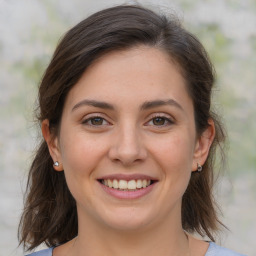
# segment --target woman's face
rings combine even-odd
[[[68,186],[77,203],[79,221],[83,220],[117,229],[135,229],[159,224],[163,222],[180,223],[181,205],[182,196],[187,187],[192,171],[197,169],[197,162],[203,164],[205,158],[202,153],[204,145],[201,138],[197,139],[194,118],[193,103],[187,92],[184,80],[177,67],[166,54],[157,49],[149,47],[140,47],[127,50],[108,53],[99,59],[87,69],[80,80],[71,90],[68,95],[64,106],[59,137],[54,140],[54,145],[50,146],[53,158],[60,162],[65,174]]]

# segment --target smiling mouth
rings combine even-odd
[[[107,187],[122,191],[134,191],[146,188],[156,182],[157,181],[146,179],[140,179],[134,180],[136,179],[130,180],[125,180],[119,179],[121,180],[113,179],[101,179],[98,181]]]

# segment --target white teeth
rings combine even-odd
[[[142,188],[142,181],[141,180],[137,180],[137,188]]]
[[[104,184],[111,188],[113,187],[113,184],[111,180],[109,178],[107,181],[107,184]]]
[[[127,189],[128,183],[127,185],[127,181],[123,180],[121,180],[120,179],[118,188],[121,189]]]
[[[108,180],[103,180],[102,183],[107,186],[111,188],[123,190],[134,190],[138,189],[145,188],[151,184],[151,180],[145,180],[147,179],[141,180],[142,179],[134,180],[128,180],[130,181],[122,180],[113,179],[115,180],[106,179]]]
[[[113,188],[117,189],[119,186],[119,184],[117,180],[116,179],[112,181],[114,182],[111,184],[113,184]]]
[[[130,180],[128,183],[128,189],[136,189],[136,185],[137,185],[135,180]]]

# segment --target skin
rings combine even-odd
[[[175,63],[163,52],[154,48],[143,46],[127,50],[108,53],[99,59],[87,69],[79,81],[70,91],[65,102],[62,117],[59,136],[57,137],[50,133],[48,120],[44,120],[42,124],[42,132],[49,148],[53,161],[57,161],[61,164],[54,169],[59,172],[64,170],[68,186],[77,203],[79,232],[76,239],[54,249],[54,256],[77,255],[149,255],[204,255],[209,244],[186,235],[182,229],[181,220],[181,202],[192,172],[197,170],[197,163],[203,164],[207,157],[214,135],[214,123],[209,119],[209,128],[198,137],[195,127],[193,103],[187,92],[185,81]],[[119,199],[108,194],[104,190],[98,179],[106,175],[117,175],[119,174],[129,175],[134,174],[148,175],[157,181],[153,188],[148,194],[136,199]],[[95,101],[107,103],[108,108],[103,104],[95,106]]]

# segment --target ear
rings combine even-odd
[[[208,122],[209,126],[207,128],[200,136],[197,140],[196,142],[195,149],[193,157],[193,162],[192,171],[197,171],[198,167],[198,165],[199,163],[202,167],[205,162],[208,156],[210,148],[214,139],[215,135],[215,127],[214,123],[212,119],[209,119]]]
[[[45,140],[48,146],[48,149],[53,161],[54,164],[56,161],[60,164],[58,166],[54,165],[53,166],[56,171],[62,171],[63,169],[62,163],[60,150],[59,147],[59,142],[57,136],[51,133],[49,125],[49,121],[50,120],[46,119],[42,121],[41,127],[42,133]]]

